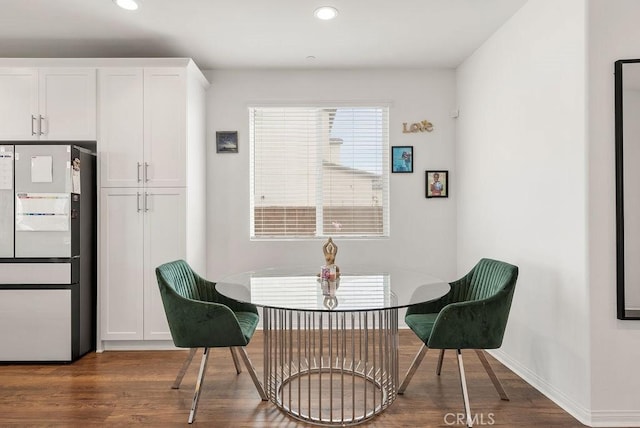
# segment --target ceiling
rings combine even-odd
[[[191,57],[203,69],[236,68],[389,68],[456,67],[523,5],[527,0],[216,0],[139,0],[140,7],[137,11],[129,12],[119,8],[110,0],[0,0],[0,57]],[[339,10],[339,16],[332,21],[319,21],[313,15],[314,8],[329,4]]]

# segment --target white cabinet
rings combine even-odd
[[[96,68],[0,68],[0,140],[41,140],[88,141],[96,139]]]
[[[155,267],[170,260],[185,258],[186,238],[186,188],[156,188],[145,191],[128,188],[104,188],[101,195],[101,227],[100,233],[101,267],[102,340],[171,340],[155,274]]]
[[[186,188],[153,188],[147,190],[143,196],[143,202],[145,222],[144,227],[144,267],[145,271],[144,290],[144,340],[171,340],[170,334],[155,274],[155,268],[169,261],[186,258]]]
[[[0,140],[25,140],[38,138],[37,132],[38,120],[36,116],[38,112],[38,80],[37,69],[0,69]]]
[[[144,178],[146,186],[163,187],[186,186],[186,163],[187,113],[187,86],[185,69],[153,69],[145,68],[144,73],[145,92],[144,139]]]
[[[99,267],[100,277],[101,321],[102,339],[113,340],[130,340],[143,339],[144,311],[143,287],[145,270],[143,265],[144,247],[144,216],[141,212],[140,191],[136,189],[122,188],[118,189],[102,189],[100,203],[100,230],[99,235],[100,257]]]
[[[99,130],[97,143],[100,160],[100,254],[99,258],[100,318],[99,338],[102,349],[147,349],[172,343],[154,269],[164,263],[183,258],[198,271],[205,273],[206,234],[205,171],[206,148],[205,141],[205,89],[209,84],[192,62],[183,67],[103,67],[98,70],[98,106]]]
[[[187,133],[187,81],[185,68],[145,68],[101,69],[99,73],[100,113],[101,186],[106,187],[186,187]]]
[[[114,69],[108,68],[99,70],[99,110],[100,136],[99,140],[101,175],[101,187],[135,187],[142,186],[144,102],[143,71],[139,68]]]

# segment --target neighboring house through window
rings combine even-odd
[[[389,214],[388,179],[389,146],[388,137],[388,108],[384,106],[348,107],[250,107],[251,180],[251,238],[306,238],[319,236],[388,237]]]

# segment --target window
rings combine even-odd
[[[303,238],[327,236],[377,237],[388,236],[389,213],[388,180],[388,108],[379,106],[366,107],[250,107],[251,181],[251,237],[256,238]]]

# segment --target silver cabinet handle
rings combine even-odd
[[[35,115],[31,115],[31,135],[33,136],[37,135],[37,133],[35,129],[34,123],[36,120],[37,119]]]
[[[137,212],[141,212],[140,203],[140,196],[141,196],[139,192],[137,192],[137,202],[136,200],[137,204]]]
[[[147,212],[149,211],[148,204],[148,199],[149,193],[145,192],[144,197],[144,211]]]
[[[44,116],[40,115],[39,116],[39,124],[40,122],[39,129],[39,134],[42,135],[48,134],[49,128],[48,130],[48,125],[45,133],[43,130],[44,128],[43,123],[44,123],[46,119]]]
[[[142,166],[140,162],[137,162],[137,182],[141,182],[140,172],[141,166]]]
[[[145,166],[144,171],[144,181],[147,182],[149,181],[148,176],[148,171],[149,163],[147,162],[145,162],[144,165]]]

